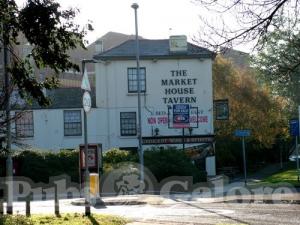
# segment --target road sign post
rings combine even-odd
[[[81,87],[81,89],[85,90],[85,92],[83,96],[84,119],[84,136],[85,156],[89,155],[88,154],[88,148],[87,119],[87,113],[90,109],[90,107],[88,107],[89,103],[90,97],[88,91],[90,91],[91,90],[85,66],[86,61],[82,59],[82,66],[83,76]],[[90,205],[90,192],[89,187],[90,189],[89,174],[89,170],[87,165],[85,168],[85,185],[84,189],[85,193],[85,215],[88,216],[91,214]]]
[[[234,134],[235,136],[243,138],[242,139],[242,143],[243,159],[244,175],[244,182],[246,186],[247,184],[247,171],[246,156],[245,139],[245,137],[247,137],[251,135],[251,131],[249,130],[236,130]]]
[[[296,144],[296,148],[295,146],[296,152],[296,157],[297,171],[297,179],[299,183],[299,172],[300,174],[299,169],[299,158],[298,143],[298,137],[297,135],[295,139]]]
[[[185,140],[184,142],[185,134],[184,129],[190,127],[190,106],[187,104],[174,104],[173,107],[173,126],[176,128],[182,128],[182,143],[183,151],[185,148]]]
[[[299,176],[300,172],[299,167],[299,157],[298,144],[299,128],[299,120],[297,119],[291,119],[290,122],[290,135],[295,137],[295,145],[296,157],[297,173],[297,179],[299,183]]]
[[[245,142],[245,138],[243,135],[242,140],[243,156],[244,172],[244,180],[246,186],[247,184],[247,170],[246,161],[246,157]]]

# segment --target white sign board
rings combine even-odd
[[[86,113],[90,111],[91,109],[91,97],[88,91],[85,91],[83,95],[83,101],[82,99],[83,103],[83,106],[84,110]]]
[[[179,35],[177,36],[171,36],[169,42],[170,51],[173,52],[182,52],[187,51],[187,37],[183,35]]]
[[[91,89],[87,73],[87,71],[85,68],[84,72],[81,85],[81,89],[88,91],[91,91]]]

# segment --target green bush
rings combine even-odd
[[[35,182],[40,182],[49,183],[49,177],[61,175],[66,174],[70,176],[72,181],[75,182],[79,182],[79,152],[74,150],[75,151],[64,150],[66,151],[55,152],[33,151],[22,151],[15,157],[20,164],[20,176],[27,177],[31,179]]]
[[[111,164],[115,164],[123,162],[137,162],[138,160],[138,156],[137,154],[130,151],[122,150],[115,148],[109,150],[103,154],[103,159],[104,163]]]
[[[30,151],[21,151],[13,157],[20,163],[20,173],[18,175],[30,178],[35,182],[41,182],[48,183],[50,177],[66,174],[70,176],[73,182],[79,182],[79,153],[77,149],[72,151],[68,150],[58,152],[42,151],[34,150],[36,151]],[[194,182],[206,181],[206,172],[198,169],[191,161],[184,151],[173,148],[162,149],[158,148],[153,148],[145,151],[144,156],[145,167],[147,167],[154,175],[158,181],[160,181],[171,176],[193,176]],[[126,162],[138,163],[139,159],[138,154],[130,151],[115,149],[111,149],[103,154],[104,171],[107,172]]]
[[[103,167],[104,173],[110,172],[110,171],[114,169],[119,168],[120,165],[126,162],[138,162],[138,154],[135,152],[125,150],[121,150],[116,148],[114,148],[107,151],[103,154]]]
[[[166,178],[173,176],[192,176],[194,183],[206,181],[206,171],[201,171],[193,164],[191,160],[184,151],[174,148],[170,147],[165,149],[157,148],[152,148],[144,152],[144,159],[145,165],[154,175],[158,181],[160,181]]]
[[[145,167],[151,171],[158,181],[160,181],[166,178],[173,176],[193,176],[194,182],[199,182],[206,181],[206,171],[200,171],[191,161],[184,151],[173,148],[162,149],[157,147],[145,150],[144,155],[144,161]],[[127,151],[117,149],[113,149],[104,153],[103,159],[104,163],[104,171],[108,172],[115,168],[117,168],[121,165],[126,162],[131,162],[138,163],[139,159],[138,154]]]

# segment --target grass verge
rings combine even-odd
[[[297,177],[297,170],[295,169],[288,169],[290,170],[283,171],[272,175],[262,180],[263,183],[269,183],[274,184],[284,182],[284,183],[288,183],[294,186],[300,186],[300,182],[298,182]]]
[[[77,225],[124,225],[129,222],[125,219],[117,216],[104,215],[100,215],[94,214],[88,217],[81,214],[75,214],[64,214],[59,217],[54,216],[36,215],[29,217],[18,215],[10,216],[4,215],[6,216],[0,216],[0,224],[3,225],[58,225],[70,225],[68,224]]]

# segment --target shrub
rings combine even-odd
[[[144,159],[145,165],[154,175],[158,181],[160,181],[166,178],[173,176],[192,176],[194,183],[206,181],[206,171],[201,171],[193,164],[191,160],[184,151],[172,147],[164,149],[159,148],[155,147],[145,151],[144,155]]]
[[[173,176],[193,176],[194,182],[206,181],[206,172],[198,169],[191,161],[184,151],[172,148],[163,149],[156,147],[144,151],[144,162],[145,166],[151,171],[158,181],[160,181],[166,178]],[[117,149],[113,149],[104,153],[103,159],[104,161],[104,171],[108,172],[115,168],[117,168],[122,164],[126,162],[139,162],[138,154],[127,151]]]
[[[115,148],[109,150],[103,154],[103,159],[104,163],[113,164],[115,164],[123,162],[137,162],[138,160],[138,156],[137,154],[130,151],[122,150]]]
[[[121,165],[120,164],[127,162],[138,162],[138,154],[134,152],[125,150],[121,150],[116,148],[114,148],[107,151],[103,154],[103,159],[104,167],[103,169],[105,173],[117,168]]]
[[[23,151],[15,157],[20,163],[20,176],[24,176],[29,178],[36,182],[42,182],[46,183],[49,181],[49,177],[61,175],[66,174],[70,176],[73,182],[78,182],[79,178],[79,152],[74,150],[74,151],[65,150],[65,151],[56,152],[34,151]]]

